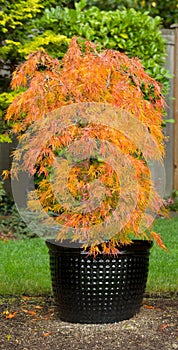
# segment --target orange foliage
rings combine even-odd
[[[44,117],[47,113],[67,104],[79,102],[89,102],[87,101],[109,103],[117,107],[124,109],[132,114],[148,126],[151,134],[158,140],[162,150],[162,136],[161,128],[163,109],[165,102],[161,93],[161,89],[159,84],[145,72],[143,67],[138,59],[134,58],[130,59],[124,54],[114,50],[106,50],[99,54],[97,53],[95,45],[87,41],[84,54],[75,37],[73,38],[68,51],[61,63],[53,59],[43,51],[39,51],[29,56],[29,59],[16,70],[13,77],[11,85],[14,90],[22,86],[27,87],[27,90],[17,97],[10,106],[7,111],[6,119],[16,121],[19,127],[18,131],[23,130],[33,122],[40,118]]]
[[[121,131],[106,125],[109,117],[106,112],[105,125],[88,122],[69,124],[67,120],[72,120],[72,116],[64,115],[67,127],[59,130],[50,124],[50,120],[46,120],[46,115],[63,107],[81,102],[85,103],[92,102],[111,105],[115,108],[123,110],[134,118],[148,130],[160,152],[158,156],[154,154],[149,143],[147,149],[147,156],[151,158],[160,158],[164,155],[163,136],[161,124],[165,104],[160,85],[146,73],[139,59],[135,58],[130,59],[124,54],[114,50],[108,50],[98,53],[95,45],[90,42],[79,44],[77,38],[73,38],[68,51],[61,62],[51,57],[44,51],[39,51],[29,56],[28,60],[19,67],[14,73],[11,85],[14,90],[23,86],[27,89],[16,97],[7,110],[6,119],[13,121],[13,131],[18,134],[22,144],[28,140],[29,144],[24,155],[22,168],[39,177],[43,175],[43,180],[39,180],[36,192],[41,203],[46,212],[50,211],[57,214],[56,220],[64,225],[64,230],[59,234],[59,238],[65,238],[65,227],[71,226],[77,229],[83,229],[83,238],[87,243],[91,243],[91,253],[97,253],[97,244],[100,240],[100,234],[96,231],[92,238],[88,230],[91,225],[97,225],[103,221],[110,222],[110,217],[122,196],[120,183],[117,175],[108,164],[103,161],[98,162],[84,161],[79,165],[73,166],[68,178],[68,191],[77,200],[82,197],[88,201],[89,196],[86,184],[98,180],[105,186],[105,196],[91,213],[88,207],[83,207],[81,212],[73,210],[65,202],[60,204],[54,194],[54,189],[51,182],[51,170],[60,151],[64,150],[76,140],[86,141],[87,147],[82,149],[82,159],[96,150],[99,141],[108,141],[118,147],[132,162],[138,187],[138,198],[132,214],[124,227],[119,230],[109,245],[103,244],[103,252],[113,254],[118,252],[117,243],[118,239],[123,244],[130,244],[130,234],[142,238],[153,238],[164,249],[164,245],[158,235],[148,230],[140,232],[140,224],[143,220],[147,207],[151,212],[159,210],[161,200],[157,194],[151,181],[148,167],[141,151],[135,143]],[[24,133],[33,123],[35,127],[35,140],[29,135]],[[57,174],[60,179],[59,183],[55,182],[56,192],[60,192],[62,180],[67,174]],[[106,145],[100,142],[100,154],[105,157],[107,153]],[[21,156],[18,149],[14,154],[15,164]],[[19,172],[14,166],[13,171],[14,176]],[[115,222],[119,221],[119,216],[115,212]],[[30,201],[32,208],[35,204],[32,197]],[[78,239],[77,230],[72,239]],[[148,214],[146,221],[152,223]],[[124,205],[120,210],[126,210]],[[141,129],[136,132],[142,133]]]

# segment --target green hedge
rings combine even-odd
[[[112,11],[103,11],[96,7],[90,7],[89,9],[85,9],[86,1],[83,0],[75,4],[75,9],[57,7],[45,10],[43,15],[37,22],[37,28],[41,30],[43,36],[48,31],[54,35],[65,35],[70,38],[74,35],[81,36],[97,43],[102,47],[110,48],[122,51],[126,53],[130,57],[138,56],[142,61],[145,68],[154,78],[162,83],[167,91],[168,87],[168,71],[163,68],[165,61],[165,41],[162,36],[160,29],[161,23],[161,18],[157,17],[153,18],[149,16],[147,12],[142,13],[133,9],[129,9]],[[53,54],[58,56],[57,50],[54,50]],[[38,36],[39,40],[41,36]]]
[[[162,18],[164,28],[169,28],[171,24],[178,23],[178,4],[177,0],[154,0],[156,1],[150,0],[96,0],[87,0],[87,7],[96,6],[100,8],[102,10],[107,10],[105,11],[120,9],[122,11],[123,7],[128,8],[133,8],[138,11],[138,10],[142,12],[149,11],[149,12],[152,17],[159,16]],[[74,1],[68,0],[64,0],[60,3],[65,4],[69,7],[75,7],[75,2],[79,2],[79,0]],[[59,5],[59,1],[56,1],[55,3]]]

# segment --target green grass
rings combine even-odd
[[[178,218],[174,218],[170,219],[157,219],[154,225],[154,230],[159,233],[160,233],[164,243],[168,247],[168,252],[164,251],[155,244],[151,250],[150,258],[149,271],[147,286],[147,292],[152,293],[157,293],[178,292]]]
[[[49,262],[48,251],[46,246],[45,241],[39,238],[32,238],[34,239],[12,240],[5,242],[0,241],[0,295],[13,294],[27,294],[31,295],[33,294],[37,295],[51,292],[51,286],[49,266]]]
[[[37,295],[51,293],[51,284],[49,266],[49,258],[45,241],[39,238],[31,239],[11,241],[5,242],[0,240],[0,295],[17,295],[22,294]],[[159,219],[156,221],[154,229],[161,234],[163,239],[169,250],[168,253],[159,248],[155,244],[151,250],[149,273],[147,287],[146,291],[150,293],[163,293],[176,292],[178,288],[177,246],[178,236],[178,218],[168,220],[166,219]]]

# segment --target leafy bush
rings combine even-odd
[[[14,237],[27,238],[32,238],[37,236],[32,232],[30,230],[22,219],[17,210],[15,205],[13,204],[11,209],[11,213],[7,216],[4,216],[0,223],[0,231],[8,235],[13,235]]]
[[[19,214],[15,204],[14,205],[14,201],[11,198],[7,196],[3,187],[3,183],[4,182],[0,181],[0,218],[1,216],[0,225],[0,233],[6,234],[12,236],[25,238],[26,237],[35,237],[35,234],[31,232],[31,231],[24,222]]]
[[[39,204],[48,215],[45,223],[50,225],[50,233],[54,222],[63,226],[58,235],[59,239],[71,238],[75,240],[80,239],[90,245],[95,253],[102,234],[102,239],[111,239],[109,249],[103,242],[103,249],[109,253],[115,251],[118,240],[125,244],[130,243],[130,237],[154,239],[161,247],[165,248],[159,235],[150,230],[153,217],[152,212],[159,211],[162,200],[156,192],[150,177],[150,173],[146,159],[154,159],[161,160],[164,153],[163,135],[161,126],[165,102],[158,82],[146,73],[139,59],[135,58],[131,59],[124,54],[114,50],[104,50],[98,53],[96,46],[93,42],[80,40],[75,37],[71,40],[69,48],[62,61],[55,59],[41,50],[30,55],[27,61],[15,70],[11,85],[14,90],[25,86],[26,90],[17,96],[9,107],[7,113],[7,118],[14,122],[13,130],[22,142],[20,146],[14,153],[14,159],[11,174],[13,179],[22,170],[36,176],[39,180],[35,190],[29,193],[28,206],[32,211],[39,213]],[[115,163],[109,164],[107,156],[114,159],[114,154],[108,148],[110,143],[121,149],[125,157],[129,159],[133,165],[134,171],[131,175],[129,183],[120,185],[119,177],[122,172],[124,180],[128,178],[128,168],[123,163],[119,152]],[[138,195],[135,200],[132,191],[132,185],[138,188]],[[125,219],[133,203],[135,205],[127,223]],[[107,190],[102,199],[101,194],[103,186]],[[146,144],[145,149],[140,149],[151,137],[151,143]],[[123,131],[125,125],[131,136]],[[90,120],[88,107],[94,119]],[[88,201],[89,197],[92,192],[92,202]],[[60,162],[54,162],[60,155]],[[69,145],[73,145],[68,154]],[[116,162],[118,172],[114,169]],[[140,139],[138,144],[133,141]],[[157,146],[152,148],[154,141]],[[110,126],[110,120],[115,123]],[[116,232],[111,231],[115,226]],[[71,197],[76,200],[70,202]],[[116,212],[117,205],[120,211]],[[66,191],[66,178],[68,191]],[[55,193],[53,190],[54,179]],[[75,141],[79,146],[78,150]],[[122,228],[122,219],[124,223]]]
[[[4,194],[5,196],[5,191],[3,187],[3,183],[4,182],[0,181],[0,204],[3,199]]]
[[[6,110],[10,103],[12,103],[12,102],[17,95],[22,92],[22,88],[21,90],[17,92],[17,91],[4,92],[0,94],[0,142],[6,142],[11,143],[12,141],[10,136],[10,132],[9,127],[10,127],[10,123],[7,124],[5,120],[4,121],[4,116],[6,112]],[[8,130],[8,134],[7,132]]]
[[[164,0],[166,1],[158,0],[146,0],[142,1],[138,0],[87,0],[87,7],[96,6],[100,8],[102,10],[108,10],[106,11],[120,9],[122,11],[123,7],[128,8],[133,8],[142,12],[149,11],[149,13],[152,17],[159,16],[163,19],[163,25],[165,28],[169,28],[171,24],[176,23],[178,22],[178,5],[177,0]],[[80,2],[77,0],[75,1],[66,1],[66,4],[71,7],[74,7],[75,2]]]
[[[161,18],[157,17],[153,19],[146,13],[142,13],[133,9],[129,9],[110,11],[102,11],[95,6],[85,10],[86,1],[84,0],[75,4],[75,9],[57,7],[45,10],[43,15],[37,22],[37,28],[43,33],[48,30],[52,31],[57,34],[59,33],[71,37],[75,35],[83,37],[98,44],[100,48],[110,48],[124,52],[130,57],[139,57],[148,73],[152,75],[156,80],[161,82],[165,88],[164,92],[166,92],[168,88],[168,80],[169,72],[162,66],[165,62],[165,42],[159,28],[161,24]],[[59,53],[55,49],[53,55],[57,57]]]

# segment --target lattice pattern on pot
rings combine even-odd
[[[99,255],[94,259],[84,254],[67,256],[66,254],[57,256],[51,256],[50,259],[53,290],[55,298],[59,306],[60,313],[66,318],[68,314],[74,313],[74,318],[76,313],[85,314],[86,318],[85,322],[93,319],[97,320],[97,314],[100,320],[106,313],[108,319],[110,319],[108,315],[111,314],[111,323],[113,317],[117,318],[118,316],[122,319],[129,318],[139,310],[146,284],[148,268],[148,255],[139,254],[136,256],[128,255],[119,255],[115,257],[104,255]]]

